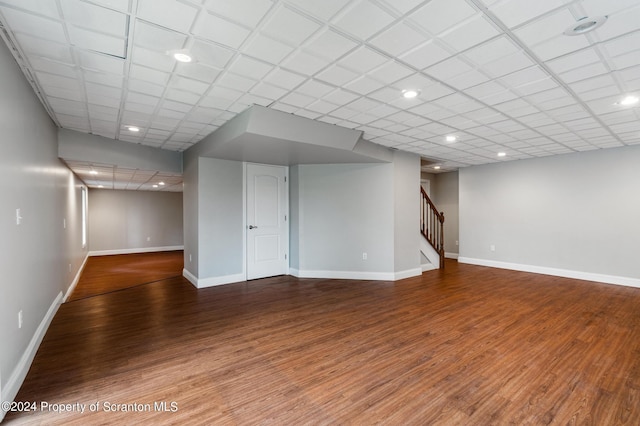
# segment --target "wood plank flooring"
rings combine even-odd
[[[84,425],[89,424],[201,424],[246,425],[261,424],[518,425],[557,424],[640,425],[640,289],[638,289],[447,262],[446,269],[396,282],[298,279],[286,276],[197,290],[180,276],[64,304],[54,319],[16,401],[99,404],[99,411],[81,413],[8,413],[8,424]],[[104,404],[137,404],[141,411],[106,411]],[[154,402],[167,401],[168,412],[153,410]]]

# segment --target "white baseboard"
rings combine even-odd
[[[445,258],[452,259],[458,259],[460,254],[456,253],[445,252]]]
[[[489,260],[464,257],[459,257],[458,260],[460,263],[464,263],[498,268],[556,276],[568,278],[612,284],[640,288],[640,279],[625,277],[578,271],[555,268],[537,266],[511,263]]]
[[[246,277],[244,273],[217,277],[212,277],[200,279],[198,278],[189,271],[183,268],[183,276],[195,287],[199,289],[222,285],[246,281]]]
[[[88,252],[84,259],[72,282],[64,296],[62,303],[65,303],[68,299],[76,287],[79,281],[81,275],[89,257],[89,256]]]
[[[122,249],[108,250],[90,251],[88,256],[103,256],[108,255],[131,254],[146,253],[167,251],[171,251],[184,250],[184,245],[178,246],[172,246],[154,247],[136,248]]]
[[[291,268],[289,270],[290,275],[300,278],[340,279],[357,280],[394,281],[421,275],[421,268],[416,268],[404,271],[394,273],[382,272],[346,271],[307,270],[302,270]]]
[[[426,263],[428,264],[423,264],[421,268],[422,272],[425,272],[438,269],[436,266],[431,263]]]
[[[39,347],[51,322],[63,300],[63,294],[61,291],[52,303],[31,339],[25,351],[10,376],[6,384],[2,389],[2,393],[0,396],[1,401],[13,402],[28,372]],[[4,418],[6,411],[0,407],[0,422]]]

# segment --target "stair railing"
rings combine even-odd
[[[444,213],[438,211],[434,204],[421,186],[421,195],[420,230],[421,233],[436,251],[439,255],[440,259],[440,269],[444,268],[445,251],[444,250]]]

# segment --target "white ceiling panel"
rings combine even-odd
[[[624,107],[618,104],[625,94],[640,94],[640,4],[635,0],[326,0],[0,0],[0,18],[15,57],[58,126],[169,150],[183,151],[252,105],[261,105],[331,124],[360,130],[374,142],[437,159],[445,171],[468,165],[638,143],[638,106]],[[608,15],[608,22],[590,34],[568,37],[561,33],[584,15]],[[177,63],[171,53],[185,49],[194,59],[188,63]],[[460,141],[452,146],[443,140],[447,133],[459,134]],[[138,136],[126,131],[125,126],[136,124],[143,129]],[[419,92],[415,99],[405,99],[402,93],[410,88]],[[510,152],[507,159],[498,160],[494,150]],[[110,186],[121,185],[117,178]]]
[[[140,18],[149,22],[154,22],[164,27],[185,33],[189,32],[193,25],[199,9],[194,5],[176,0],[138,0],[137,16]]]

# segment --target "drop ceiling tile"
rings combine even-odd
[[[336,86],[342,86],[353,80],[357,78],[360,74],[349,70],[338,65],[333,65],[316,75],[316,77],[320,80],[324,81]]]
[[[224,69],[235,54],[234,51],[216,44],[207,42],[200,40],[195,40],[189,50],[193,55],[197,63],[220,69]],[[172,64],[174,62],[169,58]],[[188,66],[192,64],[184,64]]]
[[[168,81],[171,74],[164,72],[134,64],[132,64],[130,68],[130,72],[129,77],[157,85],[165,85]]]
[[[263,32],[271,37],[294,46],[299,46],[321,27],[319,24],[286,7],[281,5],[275,11],[263,26]]]
[[[278,64],[290,54],[294,51],[294,48],[288,45],[263,35],[257,34],[247,45],[243,50],[243,53],[270,63],[276,65]]]
[[[137,20],[135,27],[134,45],[155,51],[167,55],[169,51],[182,49],[187,41],[188,35],[175,31],[142,21]]]
[[[322,114],[327,114],[336,109],[340,107],[335,104],[327,102],[323,100],[319,100],[307,105],[306,109]]]
[[[115,74],[123,75],[125,62],[123,59],[98,53],[80,50],[75,51],[80,67],[87,69],[105,72]]]
[[[342,12],[335,17],[333,23],[341,30],[362,40],[366,40],[394,21],[394,17],[370,1],[368,0],[361,0],[354,2]]]
[[[461,22],[477,13],[476,9],[471,6],[464,0],[432,0],[412,14],[410,16],[411,20],[422,27],[433,35],[438,34],[453,27]]]
[[[609,72],[606,66],[602,63],[597,63],[590,65],[579,68],[560,74],[559,76],[564,82],[571,83],[591,78],[605,74]]]
[[[470,71],[470,72],[460,75],[448,80],[448,84],[449,84],[459,90],[463,90],[486,82],[490,79],[487,76],[480,72],[475,70]]]
[[[175,61],[167,55],[139,47],[134,46],[132,50],[131,61],[133,63],[141,65],[145,67],[167,72],[172,72],[175,66]]]
[[[121,103],[121,98],[115,98],[102,96],[93,92],[87,92],[87,101],[94,104],[99,105],[105,106],[113,108],[119,108]]]
[[[590,45],[589,41],[583,37],[569,37],[564,35],[560,35],[552,39],[537,45],[532,48],[533,52],[543,61],[547,61],[551,59],[555,58],[589,47]]]
[[[379,66],[389,60],[388,58],[366,46],[362,46],[340,60],[339,64],[354,71],[364,74]]]
[[[300,108],[300,107],[290,105],[279,102],[276,102],[270,106],[270,108],[276,110],[290,114],[292,114],[301,109]],[[334,119],[335,121],[331,124],[335,124],[339,121],[338,119]],[[326,121],[326,117],[325,119],[322,119],[322,121]]]
[[[280,102],[300,108],[304,108],[311,104],[311,103],[315,101],[314,97],[301,94],[299,93],[293,92],[280,99]]]
[[[441,98],[450,94],[454,92],[453,90],[441,84],[438,84],[430,86],[420,94],[419,98],[425,101],[432,101]]]
[[[618,56],[612,59],[613,65],[613,70],[619,70],[634,66],[640,63],[640,50],[636,50],[627,54]]]
[[[127,95],[127,102],[147,105],[155,107],[159,104],[160,98],[152,96],[145,95],[137,93],[129,92]]]
[[[381,88],[383,84],[367,76],[363,76],[343,86],[349,90],[358,93],[362,95],[365,95]]]
[[[202,12],[198,18],[193,30],[193,34],[208,40],[237,49],[239,48],[249,35],[250,31],[236,24],[209,13]]]
[[[175,0],[138,0],[137,17],[183,33],[188,33],[192,27],[199,10],[197,6]]]
[[[278,87],[267,83],[261,82],[251,89],[250,93],[258,96],[272,100],[277,100],[289,92],[284,89]]]
[[[353,93],[340,89],[338,89],[323,97],[325,101],[339,105],[343,105],[347,104],[351,102],[359,97]]]
[[[335,90],[335,87],[325,84],[315,80],[309,80],[296,89],[296,92],[300,93],[317,98],[320,98]]]
[[[43,37],[50,41],[60,43],[66,43],[67,41],[63,25],[59,22],[46,18],[34,15],[30,13],[4,7],[0,7],[0,12],[2,12],[9,27],[15,32],[24,33],[32,36]]]
[[[28,11],[37,13],[41,15],[45,15],[51,18],[59,19],[60,17],[58,11],[57,4],[48,0],[2,0],[2,3],[13,6],[20,9]]]
[[[507,56],[482,66],[482,70],[491,76],[495,78],[501,77],[529,67],[533,67],[534,63],[524,52],[519,52]]]
[[[74,66],[54,61],[41,57],[33,56],[29,58],[29,62],[35,71],[40,71],[48,73],[62,76],[76,79],[78,76],[77,70]]]
[[[125,102],[124,107],[125,110],[128,111],[138,112],[147,114],[151,114],[155,111],[155,107],[153,106],[129,102]]]
[[[160,85],[153,84],[146,81],[130,78],[128,81],[128,90],[132,91],[153,96],[157,96],[160,97],[164,93],[165,87]]]
[[[555,59],[547,62],[547,64],[551,70],[557,73],[562,73],[596,63],[600,63],[601,59],[595,49],[584,49],[584,50]]]
[[[202,95],[209,89],[210,85],[199,81],[184,77],[175,75],[171,80],[170,85],[171,88],[181,90],[188,91],[195,94]]]
[[[576,21],[571,12],[567,9],[563,9],[550,15],[534,21],[514,31],[515,35],[528,47],[532,47],[556,37],[564,32],[567,26]],[[579,38],[583,36],[567,37],[568,38]]]
[[[222,86],[242,92],[246,92],[254,86],[255,86],[258,81],[253,79],[241,76],[230,72],[225,72],[218,80],[216,84]]]
[[[427,42],[399,56],[403,61],[416,68],[422,70],[452,56],[450,52],[435,39]]]
[[[386,84],[391,84],[405,78],[415,73],[413,70],[405,66],[393,61],[389,61],[373,71],[369,73],[369,76],[374,78]]]
[[[234,90],[221,87],[213,87],[210,91],[208,95],[202,99],[201,104],[203,106],[216,108],[224,110],[231,106],[234,102],[242,96],[242,92]]]
[[[440,38],[445,43],[458,51],[462,51],[484,42],[498,35],[499,31],[485,18],[481,14],[467,21],[453,30],[441,35]]]
[[[508,27],[512,28],[555,9],[563,6],[568,1],[560,0],[540,0],[533,2],[526,0],[511,0],[499,2],[491,6],[490,10],[498,16]],[[571,23],[570,21],[567,26]]]
[[[557,88],[558,86],[556,82],[550,78],[540,80],[533,82],[529,84],[519,86],[516,90],[520,94],[524,96],[528,96],[528,95]]]
[[[425,72],[429,75],[434,77],[439,80],[444,81],[455,76],[466,73],[473,70],[473,68],[467,64],[456,57],[453,57],[426,69]]]
[[[397,56],[414,48],[428,40],[430,38],[417,31],[405,22],[401,21],[382,32],[371,40],[370,43],[393,56]]]
[[[520,49],[507,38],[503,36],[496,39],[488,41],[481,45],[475,47],[464,53],[464,56],[475,64],[482,66],[486,64],[517,53]]]
[[[197,94],[192,93],[183,91],[179,89],[169,89],[166,93],[166,98],[172,100],[179,102],[191,104],[196,104],[199,100],[201,96]]]
[[[570,84],[570,86],[573,90],[579,94],[599,89],[617,85],[612,75],[603,75],[605,76],[600,76]]]
[[[96,52],[117,57],[124,58],[126,50],[126,40],[123,38],[116,37],[99,33],[70,25],[67,28],[70,40],[72,45],[76,46]]]
[[[329,61],[310,54],[303,51],[297,51],[290,56],[282,63],[282,67],[306,75],[314,75],[328,65]]]
[[[197,63],[193,63],[187,64],[179,63],[176,67],[176,73],[179,75],[200,81],[209,84],[213,83],[217,79],[221,72],[221,70],[207,66]]]
[[[639,21],[640,23],[640,7],[636,2],[636,7],[627,9],[620,13],[610,14],[609,15],[606,25],[604,25],[595,30],[594,33],[601,41],[605,41],[633,31],[638,31],[640,28]]]
[[[270,0],[206,0],[205,7],[212,12],[249,27],[256,27],[267,13],[273,4]]]
[[[296,73],[291,72],[280,68],[276,68],[265,77],[264,77],[263,81],[285,89],[289,90],[293,89],[306,80],[306,78]]]
[[[80,102],[84,101],[84,94],[80,91],[64,89],[56,87],[50,86],[44,87],[44,91],[47,96]]]
[[[304,49],[315,55],[320,56],[328,60],[333,61],[337,60],[344,55],[358,46],[355,42],[329,29],[325,29],[316,34],[306,45]]]
[[[24,34],[17,33],[15,36],[22,50],[28,54],[33,54],[68,64],[75,64],[69,46],[63,44],[51,42],[43,39],[34,37]]]
[[[128,38],[128,19],[127,14],[84,1],[70,0],[60,0],[65,19],[69,23],[88,29],[98,29],[103,33],[123,39]]]
[[[237,74],[257,80],[260,80],[272,70],[273,66],[261,61],[257,60],[241,55],[236,58],[228,68],[228,70]]]
[[[55,87],[63,89],[72,91],[81,92],[81,87],[77,80],[72,78],[41,72],[36,72],[35,75],[40,84],[46,87]]]

